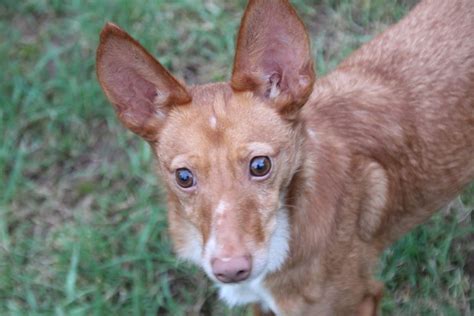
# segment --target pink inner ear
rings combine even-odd
[[[269,98],[281,111],[289,114],[300,107],[307,99],[312,90],[312,85],[315,79],[309,41],[303,24],[287,0],[261,0],[259,1],[250,1],[243,18],[239,32],[234,66],[231,83],[233,88],[238,91],[251,91],[260,97]]]
[[[123,65],[126,63],[119,58],[109,60],[103,64],[102,78],[102,82],[105,83],[104,89],[112,102],[115,106],[118,115],[123,124],[135,133],[143,137],[148,140],[154,140],[157,132],[162,123],[163,116],[166,111],[167,97],[161,100],[157,98],[158,87],[153,83],[147,80],[144,74],[138,73],[143,66],[132,65]]]
[[[129,67],[109,66],[112,69],[117,69],[106,74],[106,80],[110,86],[114,86],[116,88],[110,91],[115,102],[118,112],[122,112],[127,113],[128,117],[133,116],[133,125],[143,125],[155,115],[156,115],[158,111],[155,107],[158,105],[154,103],[157,93],[157,87],[150,82],[146,80],[133,69]]]
[[[184,86],[179,83],[173,76],[136,41],[125,32],[115,25],[108,23],[102,31],[100,44],[97,53],[97,74],[102,87],[108,98],[114,105],[123,124],[134,132],[150,141],[155,140],[159,129],[163,124],[166,115],[171,107],[188,103],[192,100]]]

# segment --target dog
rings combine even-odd
[[[218,286],[220,297],[230,305],[255,304],[255,315],[376,315],[384,286],[373,278],[373,271],[383,250],[457,196],[474,179],[474,3],[470,0],[423,0],[401,21],[352,54],[333,72],[317,81],[308,35],[302,22],[289,2],[282,0],[249,0],[238,34],[235,58],[230,82],[188,86],[176,79],[132,37],[111,22],[101,32],[97,56],[97,75],[101,86],[123,125],[147,141],[156,155],[159,175],[167,191],[169,230],[177,255],[200,266]]]

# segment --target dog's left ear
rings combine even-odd
[[[237,46],[231,82],[232,88],[236,91],[251,91],[257,96],[274,104],[281,113],[292,117],[307,100],[312,91],[315,77],[308,35],[302,22],[289,2],[284,0],[250,0],[242,19],[237,41]]]
[[[157,140],[159,132],[172,108],[190,103],[192,99],[186,87],[175,78],[143,47],[127,33],[114,24],[108,22],[101,32],[99,45],[96,58],[96,69],[99,82],[104,92],[116,110],[119,120],[128,128],[148,141],[153,143]]]

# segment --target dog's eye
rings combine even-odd
[[[189,188],[193,186],[194,184],[194,178],[192,173],[189,169],[185,168],[181,168],[176,170],[176,180],[179,186],[183,188]]]
[[[271,168],[271,162],[269,158],[265,156],[257,156],[252,159],[250,163],[250,174],[255,177],[263,177],[267,175],[270,172]]]

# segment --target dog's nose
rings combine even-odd
[[[212,270],[216,278],[220,281],[224,283],[233,283],[242,281],[246,280],[249,276],[251,271],[252,264],[251,263],[251,258],[247,256],[239,256],[241,257],[219,258],[214,258],[212,261]]]

